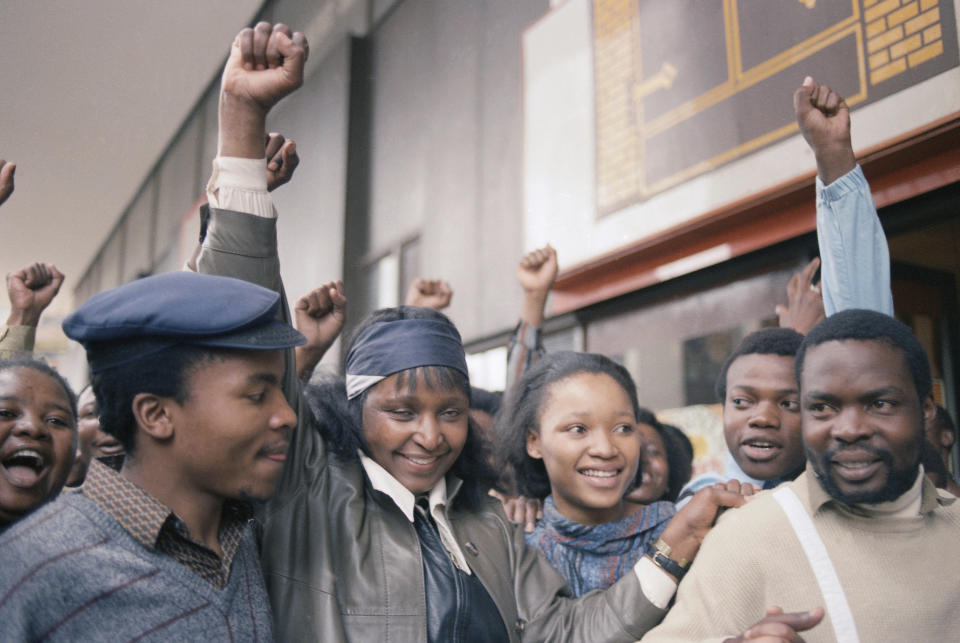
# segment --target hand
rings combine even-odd
[[[405,305],[429,308],[440,310],[447,308],[451,301],[454,292],[448,282],[441,280],[431,280],[418,278],[413,281],[408,289],[405,300]]]
[[[290,139],[285,139],[283,135],[276,133],[270,133],[267,137],[265,152],[267,163],[267,191],[272,191],[290,181],[300,161],[294,141]]]
[[[759,641],[763,643],[802,643],[803,639],[797,633],[811,629],[820,623],[824,615],[824,611],[821,607],[805,612],[784,613],[780,607],[772,606],[766,610],[765,617],[739,637],[726,639],[725,643],[739,643],[745,641]]]
[[[536,522],[543,517],[543,504],[539,499],[533,498],[527,498],[523,496],[508,496],[492,490],[491,495],[493,495],[501,501],[505,513],[507,517],[511,522],[524,524],[524,529],[526,533],[532,533],[536,526]]]
[[[236,37],[222,75],[219,110],[220,122],[219,155],[247,158],[262,158],[266,114],[282,98],[302,85],[304,66],[310,50],[305,37],[301,32],[292,33],[287,25],[259,22],[254,29],[244,29]]]
[[[7,325],[37,326],[41,315],[57,294],[64,280],[64,276],[53,264],[36,263],[16,272],[8,273],[7,278],[7,286],[8,294],[11,304],[11,310]]]
[[[756,491],[752,484],[731,480],[724,483],[718,483],[700,490],[692,498],[669,522],[661,537],[671,548],[670,558],[678,562],[682,559],[693,560],[704,538],[714,524],[717,518],[726,508],[742,506]]]
[[[825,85],[817,85],[809,75],[794,93],[794,108],[800,132],[815,154],[821,181],[828,185],[854,168],[857,162],[851,144],[849,109],[842,97]]]
[[[779,326],[783,328],[791,328],[804,335],[825,318],[825,313],[820,284],[813,284],[813,277],[820,264],[819,258],[814,258],[802,269],[793,275],[787,285],[787,292],[788,302],[786,306],[776,305],[775,310],[779,320]]]
[[[292,33],[289,27],[281,23],[274,25],[260,21],[254,28],[244,28],[235,39],[221,79],[221,92],[228,97],[255,104],[266,113],[281,99],[302,85],[304,65],[309,54],[309,47],[304,35],[300,32]]]
[[[557,254],[554,248],[548,244],[544,247],[533,251],[523,256],[519,262],[516,273],[519,282],[524,291],[524,299],[521,311],[521,321],[539,329],[543,322],[547,297],[557,276],[558,268]]]
[[[519,261],[516,273],[517,278],[526,293],[541,293],[545,297],[552,287],[558,273],[558,266],[556,250],[549,244],[542,248],[534,250],[524,255]]]
[[[14,191],[14,176],[16,168],[16,164],[12,162],[7,162],[0,157],[0,206],[4,203]]]
[[[324,284],[299,299],[295,306],[296,328],[307,337],[307,343],[295,349],[298,375],[303,379],[309,378],[314,368],[342,330],[345,320],[346,299],[341,281],[332,281]]]

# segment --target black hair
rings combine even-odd
[[[548,354],[528,370],[514,385],[508,393],[506,402],[497,421],[496,433],[498,437],[497,451],[498,461],[512,471],[518,493],[527,497],[543,499],[552,491],[543,460],[530,457],[526,450],[527,435],[531,432],[538,432],[546,393],[552,384],[580,373],[603,373],[614,379],[623,389],[630,399],[635,421],[639,418],[640,411],[635,385],[627,370],[603,355],[565,351]]]
[[[648,425],[654,429],[661,439],[668,468],[667,489],[662,497],[655,499],[676,502],[681,490],[690,479],[692,472],[693,446],[685,434],[678,428],[672,425],[661,423],[656,417],[653,412],[641,406],[636,422]],[[642,484],[642,461],[637,471],[636,482],[637,487]]]
[[[667,424],[660,424],[659,432],[664,443],[666,451],[669,469],[668,476],[668,487],[666,495],[663,499],[675,502],[684,486],[690,479],[692,475],[693,446],[688,437],[677,427]]]
[[[136,440],[137,426],[132,407],[134,397],[141,392],[174,399],[177,403],[182,404],[191,396],[187,384],[190,374],[199,364],[220,359],[223,353],[212,349],[190,345],[175,345],[157,352],[149,354],[92,375],[92,386],[97,403],[101,430],[115,438],[122,444],[127,454],[134,453]]]
[[[809,348],[831,341],[857,340],[862,341],[874,341],[894,348],[902,353],[912,377],[920,402],[930,395],[932,390],[932,381],[929,363],[924,349],[910,328],[888,315],[874,311],[859,309],[852,309],[836,313],[821,322],[811,330],[803,341],[797,353],[795,363],[795,374],[799,384],[801,378],[805,356]]]
[[[30,358],[15,358],[6,360],[0,360],[0,372],[20,368],[30,369],[50,377],[60,385],[64,392],[67,398],[70,410],[73,416],[74,428],[76,428],[76,423],[78,414],[77,407],[77,397],[69,384],[62,375],[46,363],[42,361]]]
[[[344,461],[356,461],[358,450],[369,456],[371,452],[364,434],[362,416],[363,408],[369,389],[351,400],[347,399],[345,383],[342,377],[327,375],[313,378],[303,390],[316,427],[324,437],[328,447],[335,456]],[[454,507],[472,511],[479,510],[486,500],[488,491],[494,486],[498,475],[488,463],[488,447],[479,427],[468,415],[468,428],[466,441],[460,454],[449,471],[462,480],[462,486],[454,501]],[[470,398],[471,388],[467,376],[453,368],[441,366],[424,366],[401,372],[397,380],[397,387],[405,386],[413,393],[421,381],[429,388],[452,388],[461,390]],[[421,307],[402,306],[374,311],[352,333],[350,340],[351,347],[362,332],[375,323],[412,319],[440,321],[456,328],[447,317],[436,310]]]
[[[715,385],[715,392],[720,402],[725,402],[726,396],[727,375],[729,368],[734,361],[742,356],[754,354],[795,357],[804,338],[801,334],[791,328],[765,328],[748,334],[727,358],[723,364]]]
[[[487,413],[491,416],[495,416],[502,406],[503,392],[497,391],[490,391],[477,387],[471,387],[470,398],[470,406],[471,410],[476,410]]]
[[[957,433],[957,428],[952,418],[947,410],[942,406],[938,404],[936,407],[936,412],[933,423],[938,433],[949,432],[954,438],[956,441]]]

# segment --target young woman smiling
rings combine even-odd
[[[544,516],[526,541],[541,550],[578,596],[595,589],[608,588],[635,566],[661,536],[668,542],[677,542],[674,533],[689,531],[694,525],[706,532],[718,510],[716,499],[704,496],[676,516],[671,501],[655,501],[644,506],[625,500],[625,493],[635,484],[644,440],[638,426],[641,417],[650,422],[650,413],[639,407],[633,382],[626,370],[603,355],[564,352],[547,355],[516,383],[498,424],[500,459],[513,469],[521,495],[544,499]]]

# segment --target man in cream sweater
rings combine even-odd
[[[801,399],[803,439],[808,461],[806,471],[792,482],[755,497],[748,505],[724,516],[705,540],[694,565],[679,587],[675,604],[661,625],[644,637],[644,641],[694,641],[749,640],[768,634],[770,640],[795,641],[801,631],[805,641],[955,641],[960,634],[960,556],[955,555],[960,539],[960,505],[951,494],[939,493],[923,474],[919,463],[925,418],[935,414],[929,365],[924,350],[908,327],[882,313],[851,309],[830,317],[808,333],[797,355],[796,367]]]

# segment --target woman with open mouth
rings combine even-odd
[[[21,360],[0,361],[0,532],[56,496],[64,486],[72,467],[77,438],[75,397],[66,381],[50,367],[40,362],[25,359]]]

